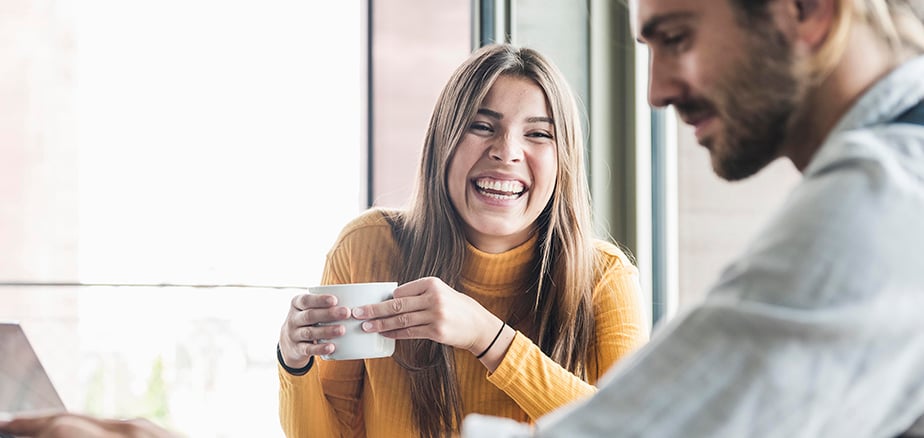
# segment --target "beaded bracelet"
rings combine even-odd
[[[476,356],[476,359],[481,359],[493,346],[503,331],[503,330],[506,326],[506,322],[503,322],[501,327],[494,338],[485,350]]]

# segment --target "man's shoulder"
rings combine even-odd
[[[735,285],[724,290],[766,302],[784,302],[797,306],[815,306],[833,299],[858,296],[878,290],[874,282],[882,280],[882,272],[891,272],[893,276],[915,275],[905,268],[908,248],[924,246],[924,234],[916,224],[924,208],[924,135],[898,131],[902,128],[883,125],[839,133],[828,140],[822,152],[806,171],[803,179],[788,196],[784,205],[770,219],[734,262],[723,273],[720,285]],[[918,147],[918,153],[904,154],[907,148]],[[792,293],[778,293],[787,289]]]
[[[876,174],[881,177],[910,172],[920,177],[924,176],[924,105],[916,86],[899,96],[894,88],[900,88],[904,85],[899,82],[892,87],[884,87],[880,84],[860,101],[840,123],[841,127],[836,129],[820,147],[805,172],[806,177],[810,178],[836,170],[847,170],[853,167],[860,167],[867,170],[881,168],[888,171]]]
[[[884,124],[871,127],[840,132],[826,142],[806,171],[805,176],[807,182],[820,177],[852,173],[862,175],[865,179],[878,181],[893,180],[920,180],[924,179],[924,126],[905,124]]]

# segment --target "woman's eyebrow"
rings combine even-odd
[[[498,120],[503,119],[503,114],[484,108],[482,108],[477,111],[478,114],[481,114]]]
[[[484,108],[480,108],[476,113],[483,115],[499,120],[503,119],[504,115],[498,112],[488,109]],[[542,116],[536,116],[534,117],[530,117],[526,119],[526,123],[539,123],[543,122],[545,123],[554,124],[552,117]]]

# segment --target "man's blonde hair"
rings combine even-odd
[[[819,80],[827,76],[839,62],[848,46],[850,32],[855,24],[864,24],[870,27],[890,48],[897,61],[913,55],[924,53],[924,0],[836,0],[833,25],[824,44],[808,65],[804,65],[808,73]],[[773,23],[769,8],[773,0],[731,0],[739,10],[743,25],[751,26],[763,23]]]
[[[874,30],[891,49],[896,58],[900,59],[908,55],[924,53],[924,0],[841,0],[836,3],[835,22],[826,43],[815,59],[814,68],[815,73],[823,76],[827,74],[840,59],[847,47],[850,29],[854,23],[864,23]]]

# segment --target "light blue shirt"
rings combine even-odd
[[[736,261],[729,265],[701,304],[659,328],[649,345],[617,364],[602,380],[597,395],[559,409],[538,420],[535,428],[495,417],[471,416],[463,424],[463,436],[610,437],[893,437],[905,431],[924,411],[924,126],[887,123],[924,98],[924,56],[903,64],[868,90],[831,131],[782,209]]]

